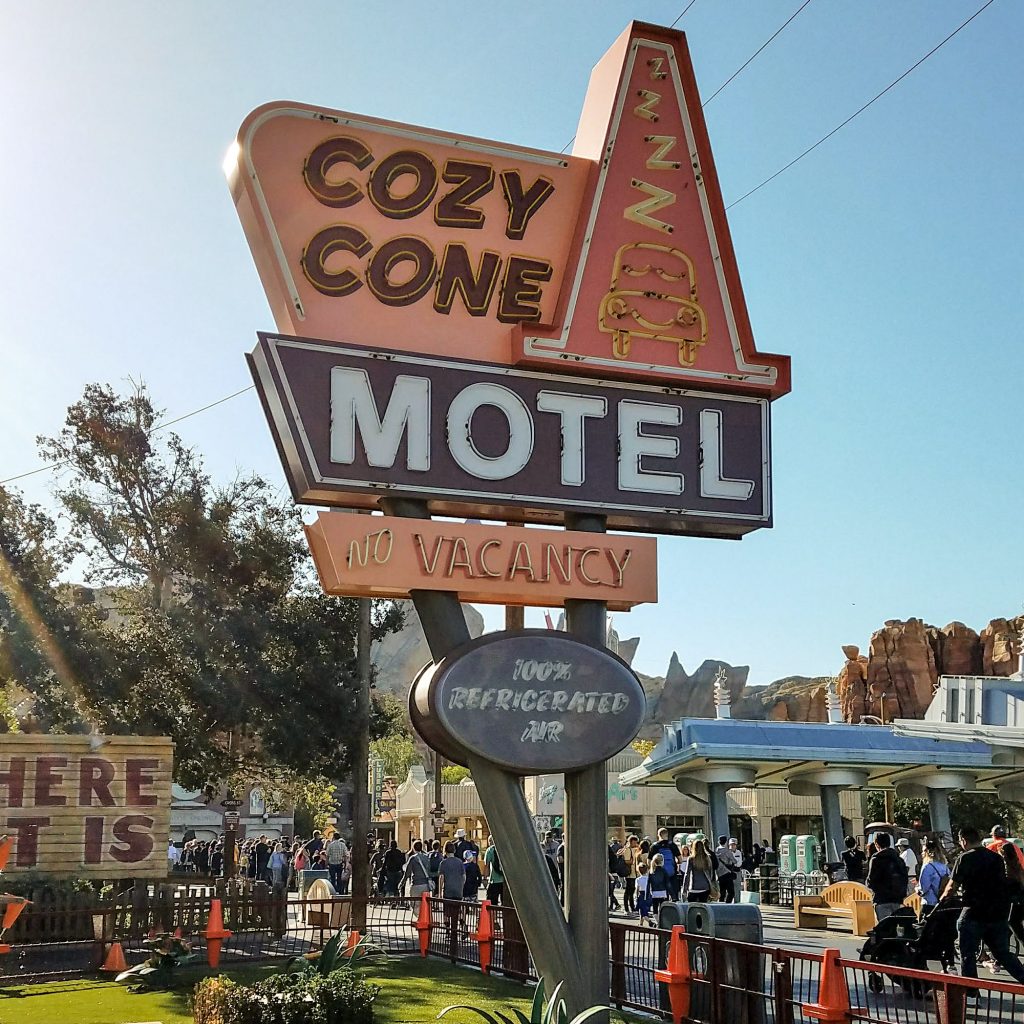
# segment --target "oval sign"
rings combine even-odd
[[[413,724],[424,740],[448,759],[464,764],[470,753],[522,775],[572,771],[608,759],[634,740],[646,715],[646,699],[642,686],[628,665],[609,651],[593,647],[559,632],[544,629],[490,634],[461,647],[438,664],[425,669],[415,681],[409,698]]]

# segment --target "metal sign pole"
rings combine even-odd
[[[359,617],[357,637],[357,661],[358,679],[356,716],[357,726],[351,742],[353,761],[353,782],[352,813],[353,825],[351,854],[352,862],[352,927],[365,934],[367,904],[369,893],[369,856],[366,841],[370,826],[370,814],[368,784],[369,731],[371,667],[370,655],[371,637],[371,599],[363,598],[359,600]]]
[[[521,916],[520,923],[538,970],[550,986],[562,982],[562,994],[572,1016],[588,1006],[594,986],[584,986],[577,946],[588,939],[569,929],[543,853],[537,840],[518,776],[473,756],[468,764],[501,854],[502,870]],[[458,597],[446,592],[415,590],[410,593],[432,656],[437,661],[471,639]],[[381,499],[385,514],[423,519],[429,518],[426,502],[404,499]],[[603,923],[605,969],[607,974],[607,919]],[[603,893],[606,870],[602,866],[599,890]],[[584,918],[578,914],[578,925],[584,926]]]
[[[607,1005],[609,994],[608,969],[609,932],[607,898],[608,859],[606,842],[607,818],[607,765],[603,761],[577,772],[567,773],[565,781],[565,895],[569,926],[575,938],[581,965],[581,981],[586,1005]],[[604,602],[574,599],[565,601],[567,631],[579,640],[602,649],[606,646],[607,610]],[[596,533],[605,531],[605,517],[596,515],[566,514],[566,528]]]

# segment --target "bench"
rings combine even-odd
[[[827,887],[817,896],[794,896],[794,919],[796,928],[815,927],[814,918],[824,918],[826,929],[830,917],[845,917],[851,920],[854,936],[864,936],[876,923],[871,891],[866,886],[855,882],[838,882]]]

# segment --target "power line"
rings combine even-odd
[[[689,10],[693,7],[697,0],[690,0],[669,27],[670,29],[676,27]],[[559,151],[561,153],[565,153],[575,140],[576,136],[575,133]]]
[[[148,437],[167,428],[222,404],[245,393],[254,389],[255,385],[248,386],[201,407],[170,420],[159,423],[146,433]],[[69,460],[62,460],[55,463],[47,464],[30,471],[1,480],[0,485],[4,485],[42,473],[54,470],[68,464]]]
[[[812,0],[804,0],[800,7],[788,18],[785,23],[757,49],[724,83],[702,103],[702,108],[706,106],[753,62],[784,30],[809,4]]]
[[[726,206],[727,210],[737,205],[758,191],[804,158],[846,126],[920,66],[933,55],[992,4],[995,0],[988,0],[982,6],[920,59],[846,119],[788,163],[750,190]]]
[[[697,0],[689,0],[689,2],[680,14],[668,28],[675,28],[689,10],[693,7]]]

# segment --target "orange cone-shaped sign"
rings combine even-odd
[[[1,928],[5,930],[11,927],[15,922],[25,907],[30,901],[24,898],[5,894],[3,898],[8,901],[4,907]]]
[[[427,957],[429,948],[432,924],[431,910],[427,893],[422,893],[419,912],[415,925],[419,935],[419,942],[421,957]]]
[[[359,930],[354,929],[349,932],[345,948],[343,955],[350,958],[353,954],[361,939],[361,935]]]
[[[816,1020],[833,1024],[850,1020],[851,1016],[851,1004],[848,986],[844,970],[840,960],[839,950],[835,949],[824,949],[819,986],[819,993],[817,1003],[803,1005],[804,1014]]]
[[[127,970],[128,968],[120,942],[113,942],[110,946],[105,960],[100,969],[101,971],[116,974]]]
[[[493,932],[490,911],[490,902],[486,900],[481,904],[477,931],[472,934],[472,938],[478,942],[481,971],[489,974],[493,941]]]
[[[220,898],[212,898],[205,935],[207,947],[208,964],[212,969],[219,966],[221,951],[224,939],[231,937],[231,931],[224,928],[221,903]]]
[[[13,837],[6,835],[0,838],[0,872],[6,868],[10,855],[13,841]]]
[[[655,979],[667,986],[671,1011],[674,1024],[679,1024],[689,1016],[690,1005],[691,977],[688,943],[684,925],[675,925],[672,930],[666,969],[654,971]]]

